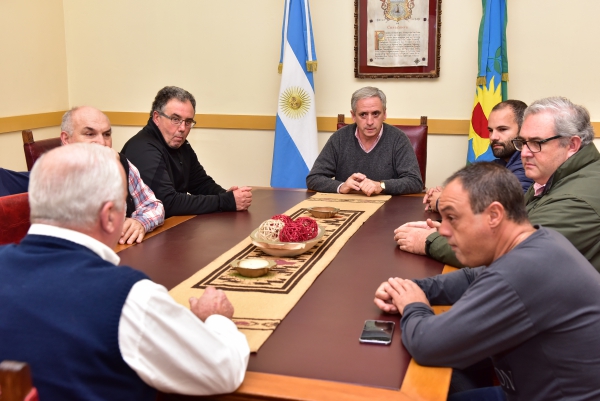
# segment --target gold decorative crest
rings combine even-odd
[[[414,0],[381,0],[382,4],[381,8],[383,9],[386,20],[395,20],[393,21],[409,20],[412,16],[412,11],[414,7]]]
[[[302,87],[289,87],[284,91],[279,100],[281,109],[287,117],[296,119],[301,118],[307,113],[310,107],[310,96]]]

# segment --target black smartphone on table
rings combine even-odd
[[[389,345],[392,340],[392,336],[395,324],[395,323],[391,321],[373,320],[366,320],[364,324],[363,330],[358,340],[362,343],[371,343]]]

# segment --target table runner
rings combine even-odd
[[[327,219],[316,219],[319,225],[325,227],[325,234],[316,246],[304,254],[293,257],[278,257],[267,255],[253,245],[249,237],[239,243],[170,291],[171,296],[180,304],[189,307],[188,299],[192,296],[199,297],[208,284],[224,290],[235,309],[233,320],[241,331],[246,335],[252,352],[256,352],[298,301],[318,276],[334,258],[347,241],[371,215],[389,199],[390,195],[381,195],[369,197],[362,195],[346,195],[318,193],[284,212],[294,218],[309,215],[307,207],[330,206],[341,209],[335,217]],[[260,257],[274,260],[277,264],[267,275],[256,278],[247,278],[240,275],[229,266],[234,259]]]

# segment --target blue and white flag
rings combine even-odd
[[[306,177],[318,155],[318,146],[313,73],[317,66],[308,0],[285,0],[280,69],[282,76],[278,102],[271,181],[271,187],[306,188]]]

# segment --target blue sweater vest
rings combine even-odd
[[[90,250],[72,242],[47,236],[29,235],[19,244],[0,247],[0,360],[15,360],[30,363],[34,383],[42,400],[153,400],[156,396],[156,391],[144,383],[122,358],[118,343],[118,327],[122,308],[131,288],[138,281],[148,276],[128,267],[117,267],[103,260]]]

